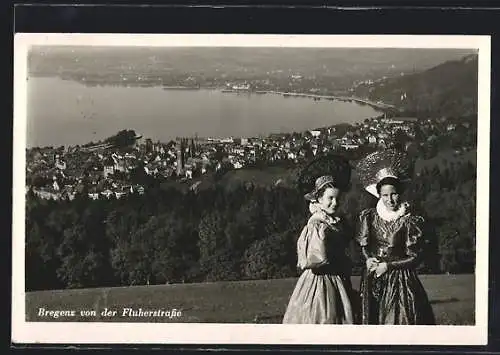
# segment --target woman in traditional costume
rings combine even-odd
[[[357,170],[360,179],[368,192],[379,199],[376,207],[363,210],[359,216],[356,239],[361,247],[366,263],[360,286],[362,306],[361,313],[363,324],[414,325],[435,325],[435,318],[425,290],[417,275],[416,269],[421,261],[423,238],[423,218],[412,213],[409,202],[402,200],[403,185],[410,177],[413,170],[413,164],[404,153],[394,150],[385,150],[368,155],[358,163]]]
[[[305,324],[354,324],[351,300],[352,292],[350,278],[350,261],[345,252],[348,241],[348,237],[345,232],[342,219],[337,215],[341,193],[347,188],[350,177],[350,165],[339,157],[328,157],[330,169],[317,169],[322,161],[315,161],[304,169],[299,180],[305,184],[315,177],[314,186],[304,197],[309,203],[309,210],[311,214],[297,241],[298,267],[301,273],[290,299],[282,323]],[[325,174],[316,177],[318,173]]]

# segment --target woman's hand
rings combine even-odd
[[[378,263],[375,269],[376,277],[379,277],[384,274],[388,270],[388,266],[386,262],[381,262],[383,263]]]
[[[378,264],[378,259],[373,257],[369,257],[366,261],[366,267],[369,273],[373,272],[376,268]]]

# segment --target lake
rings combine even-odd
[[[369,106],[347,102],[323,100],[316,101],[311,98],[299,97],[285,97],[274,94],[225,93],[218,90],[165,90],[159,87],[87,86],[77,82],[64,80],[57,78],[29,78],[28,84],[27,109],[27,147],[83,144],[104,139],[123,129],[131,129],[154,141],[168,142],[178,136],[189,137],[197,135],[201,137],[249,137],[262,135],[266,136],[271,133],[301,131],[341,123],[354,123],[381,114]]]

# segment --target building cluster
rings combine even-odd
[[[131,183],[126,177],[137,165],[137,156],[129,153],[121,155],[116,152],[107,152],[99,150],[89,151],[78,147],[58,148],[47,147],[49,148],[32,148],[27,151],[27,191],[31,190],[36,195],[41,198],[58,200],[63,199],[73,200],[77,194],[85,194],[92,199],[98,199],[102,197],[110,198],[111,197],[120,198],[131,193],[144,194],[144,186]]]
[[[27,150],[27,189],[44,199],[74,199],[77,193],[84,194],[92,199],[107,198],[120,198],[129,194],[143,194],[145,187],[140,177],[188,181],[205,174],[223,169],[239,169],[257,164],[270,164],[283,161],[298,163],[322,153],[334,151],[356,150],[366,146],[383,149],[393,146],[398,134],[404,133],[408,142],[425,143],[421,137],[417,137],[417,130],[424,132],[425,140],[430,140],[444,134],[452,134],[460,124],[466,129],[470,129],[471,122],[458,123],[444,119],[417,120],[411,117],[388,118],[381,116],[353,125],[338,125],[316,129],[299,133],[287,133],[271,134],[267,137],[235,138],[179,138],[168,143],[154,142],[150,139],[139,138],[133,146],[125,150],[102,144],[87,147],[34,148]]]

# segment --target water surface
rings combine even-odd
[[[310,98],[286,98],[280,95],[270,94],[225,93],[215,90],[165,90],[160,87],[87,86],[77,82],[64,80],[57,78],[30,78],[28,82],[27,131],[27,147],[40,146],[53,146],[82,144],[103,139],[110,136],[123,129],[133,129],[144,137],[166,142],[178,136],[223,137],[249,137],[262,135],[266,136],[270,133],[301,131],[345,122],[354,123],[380,114],[371,107],[348,102],[322,100],[316,101]]]

